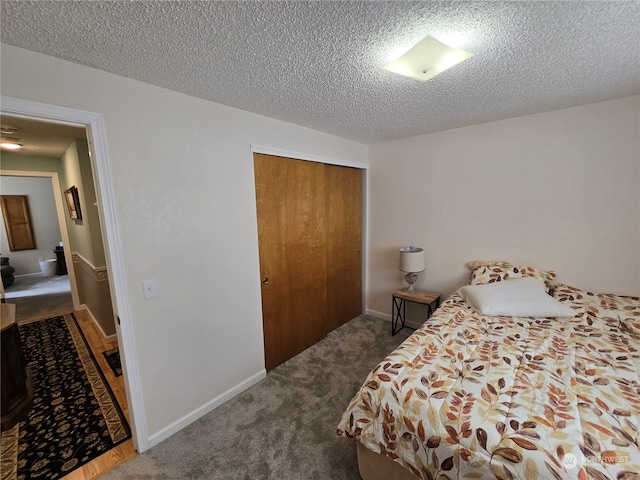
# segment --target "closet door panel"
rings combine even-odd
[[[358,169],[331,165],[325,165],[325,183],[327,187],[326,203],[327,247],[327,295],[328,329],[330,331],[358,316],[362,311],[362,268],[361,259],[362,231],[362,195],[361,191],[362,179],[362,171]]]
[[[262,289],[263,322],[266,369],[270,370],[322,339],[326,334],[327,317],[325,219],[325,179],[323,164],[254,153],[259,248]]]

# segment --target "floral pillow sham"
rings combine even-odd
[[[468,285],[480,285],[498,282],[505,280],[526,277],[533,277],[545,283],[547,292],[551,290],[551,283],[556,277],[555,271],[546,271],[527,265],[514,265],[508,262],[502,261],[474,261],[467,264],[471,271],[470,277]]]
[[[614,295],[616,294],[599,294],[560,283],[554,286],[553,298],[563,303],[569,303],[580,306],[576,313],[576,320],[582,322],[589,328],[619,333],[623,332],[640,337],[640,297]]]

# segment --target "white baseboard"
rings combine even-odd
[[[391,320],[391,315],[386,313],[384,313],[369,309],[366,309],[364,314],[368,315],[375,316],[390,322]]]
[[[212,400],[176,421],[165,428],[154,434],[149,437],[149,448],[153,447],[215,409],[234,397],[257,383],[266,377],[266,369],[262,370],[233,387]]]
[[[389,322],[391,322],[392,319],[390,314],[380,312],[373,310],[368,309],[364,312],[368,315],[375,316],[385,320]],[[409,328],[416,329],[423,325],[414,321],[407,321],[405,326],[411,327]]]
[[[96,320],[91,311],[86,304],[81,304],[78,308],[86,311],[94,324],[107,343],[112,343],[117,341],[117,334],[107,335],[106,334],[97,320]]]
[[[112,343],[117,342],[117,334],[113,334],[105,337],[105,341],[108,343]]]

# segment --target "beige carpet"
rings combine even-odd
[[[412,332],[406,329],[392,338],[390,322],[362,315],[330,333],[327,338],[271,371],[265,379],[155,447],[108,472],[101,480],[187,479],[192,480],[359,480],[355,442],[335,437],[336,428],[347,405],[372,368]],[[221,365],[212,368],[225,368]]]
[[[7,302],[16,305],[16,319],[18,323],[25,323],[50,317],[59,314],[71,312],[73,308],[69,279],[67,275],[44,277],[38,273],[37,275],[17,276],[13,284],[5,289]]]

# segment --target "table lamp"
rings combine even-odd
[[[400,271],[406,272],[405,279],[409,286],[403,290],[408,293],[415,293],[414,284],[417,278],[417,273],[421,272],[425,270],[424,255],[423,249],[416,247],[410,246],[408,247],[404,247],[400,249]]]

